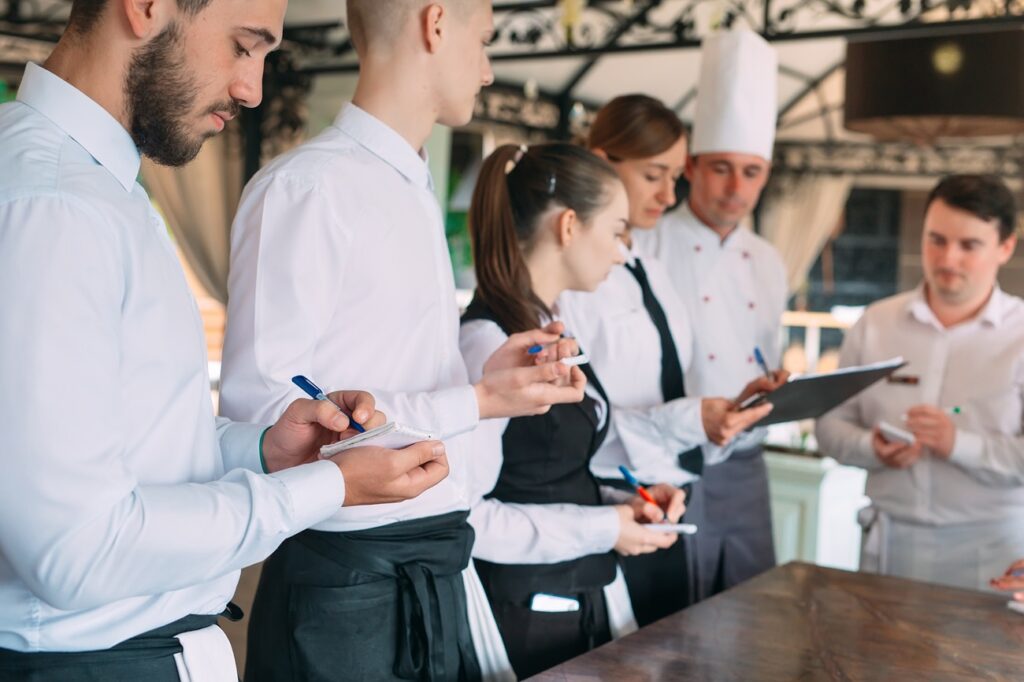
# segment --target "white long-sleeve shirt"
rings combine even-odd
[[[762,373],[754,358],[754,348],[759,347],[768,363],[778,368],[780,360],[780,318],[786,307],[787,293],[785,269],[777,250],[768,242],[745,227],[736,228],[724,241],[694,215],[688,204],[665,216],[654,230],[633,232],[638,253],[654,257],[661,261],[686,308],[693,331],[693,357],[686,376],[688,390],[692,395],[734,397],[751,381]],[[734,440],[734,449],[752,446],[762,441],[766,429],[756,429]],[[713,461],[717,456],[705,447],[705,461]]]
[[[214,420],[202,323],[164,224],[137,181],[140,157],[127,131],[94,101],[50,72],[30,63],[15,102],[0,108],[0,395],[0,647],[22,651],[73,651],[105,648],[186,615],[220,612],[236,588],[239,569],[267,557],[284,539],[332,513],[344,502],[343,478],[334,463],[321,462],[270,476],[260,475],[258,442],[262,427]]]
[[[298,393],[290,378],[304,373],[325,390],[356,388],[371,391],[388,419],[439,434],[446,443],[450,476],[412,501],[344,509],[315,528],[328,531],[351,531],[468,509],[466,461],[474,453],[471,432],[479,421],[479,408],[458,347],[458,310],[444,230],[426,160],[396,132],[357,106],[348,105],[321,135],[269,164],[246,186],[233,227],[227,328],[222,368],[221,413],[232,418],[263,421],[275,418]]]
[[[899,521],[935,525],[1002,520],[1014,517],[1024,520],[1024,300],[995,288],[985,308],[974,319],[947,329],[935,318],[920,288],[874,303],[846,335],[841,351],[840,366],[870,363],[902,355],[908,363],[897,375],[919,378],[919,384],[879,382],[818,420],[817,436],[822,452],[846,464],[868,469],[866,493],[878,507]],[[951,416],[957,428],[952,455],[948,461],[927,454],[908,469],[889,469],[878,460],[870,443],[872,428],[881,420],[899,426],[908,408],[920,404],[962,408],[961,414]]]
[[[665,314],[684,375],[686,397],[664,402],[661,385],[662,348],[659,332],[644,304],[642,290],[635,277],[624,267],[614,267],[606,281],[594,292],[564,292],[559,300],[560,311],[588,356],[613,405],[611,426],[604,442],[592,461],[591,468],[601,478],[619,478],[618,465],[626,465],[643,482],[664,482],[679,486],[695,480],[696,476],[678,466],[678,454],[703,444],[708,465],[725,459],[731,450],[708,443],[701,416],[701,396],[693,391],[688,372],[692,357],[693,333],[685,306],[676,292],[662,264],[655,258],[639,259],[635,248],[628,253],[627,262],[631,265],[641,261],[650,286]]]
[[[502,436],[508,423],[508,419],[484,421],[476,431],[477,453],[471,464],[471,506],[470,522],[477,533],[473,551],[474,557],[497,563],[554,563],[610,551],[617,541],[620,529],[618,513],[612,506],[586,506],[570,504],[531,504],[509,503],[483,497],[495,488],[503,462]],[[473,320],[461,326],[460,345],[472,380],[478,380],[488,357],[508,338],[496,323],[486,320]],[[602,495],[607,505],[624,502],[630,496],[602,487]],[[608,412],[601,396],[588,384],[587,395],[599,402],[599,411]]]

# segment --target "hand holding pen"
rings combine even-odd
[[[657,523],[661,522],[676,523],[682,516],[685,511],[685,493],[680,489],[667,484],[657,484],[647,487],[643,486],[625,466],[620,465],[619,470],[626,482],[636,490],[638,497],[631,506],[633,507],[636,521],[643,523]]]
[[[749,382],[737,397],[734,402],[738,405],[746,407],[754,396],[767,394],[775,390],[787,382],[790,376],[789,372],[785,370],[771,370],[766,361],[759,347],[755,347],[753,351],[753,358],[764,375]]]
[[[952,417],[962,414],[960,407],[943,408],[933,405],[922,405],[912,406],[905,415],[905,427],[914,434],[916,442],[927,448],[935,455],[946,460],[950,457],[956,438],[956,425]]]
[[[317,461],[320,447],[354,435],[355,431],[349,418],[337,405],[343,405],[362,419],[371,428],[381,425],[385,422],[384,415],[376,410],[375,399],[370,393],[362,391],[338,391],[330,394],[330,399],[314,400],[296,400],[289,405],[277,423],[263,432],[259,445],[259,452],[264,470],[269,474],[303,464]]]
[[[1017,601],[1024,602],[1024,558],[1010,565],[1002,576],[990,580],[990,584],[995,589],[1014,592],[1013,598]]]
[[[315,384],[303,375],[297,375],[292,378],[292,382],[314,400],[325,401],[332,404],[347,418],[350,427],[359,433],[365,432],[365,429],[359,421],[339,403],[340,401],[333,400],[329,397]],[[360,417],[365,420],[369,415],[365,416],[360,411]],[[339,394],[339,398],[343,400],[343,394]]]

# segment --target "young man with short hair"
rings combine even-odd
[[[265,564],[250,624],[246,680],[335,679],[478,679],[482,672],[470,627],[465,579],[479,589],[479,580],[468,566],[474,533],[467,522],[473,457],[492,455],[493,443],[473,431],[482,419],[540,413],[554,403],[581,401],[585,380],[578,369],[551,362],[535,366],[527,350],[533,345],[555,343],[560,327],[515,335],[489,359],[482,380],[471,386],[458,344],[459,314],[443,226],[423,148],[434,124],[463,125],[471,119],[477,92],[493,78],[484,48],[493,34],[491,6],[486,0],[349,0],[348,22],[360,61],[360,78],[353,100],[321,135],[271,163],[246,188],[233,229],[228,322],[222,378],[221,409],[233,417],[267,419],[279,413],[292,391],[288,378],[300,366],[327,385],[366,384],[394,420],[445,437],[453,467],[449,479],[414,502],[342,512],[288,542]]]
[[[1011,557],[1024,555],[1024,300],[1001,291],[997,281],[999,270],[1012,257],[1016,244],[1016,210],[1012,192],[995,176],[960,175],[944,178],[929,195],[922,234],[923,283],[915,289],[872,304],[843,340],[841,366],[859,365],[901,356],[909,363],[888,381],[875,385],[819,420],[816,433],[823,453],[868,471],[866,492],[873,504],[860,515],[865,529],[861,566],[865,570],[971,589],[985,589]],[[882,421],[910,432],[910,442],[903,442],[878,430]]]

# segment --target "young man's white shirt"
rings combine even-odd
[[[0,431],[4,436],[0,482],[0,647],[26,652],[100,650],[189,614],[218,614],[235,591],[240,568],[263,559],[288,537],[333,513],[344,501],[343,477],[334,463],[318,463],[269,476],[258,475],[260,426],[215,420],[211,406],[204,334],[201,320],[164,224],[137,180],[141,157],[127,131],[93,100],[52,73],[30,63],[15,103],[0,106],[0,293]]]
[[[228,318],[222,369],[221,413],[235,418],[272,419],[299,394],[290,377],[303,373],[327,391],[344,386],[370,391],[389,420],[438,434],[446,443],[450,475],[414,500],[342,510],[315,529],[327,531],[353,531],[468,509],[467,460],[474,452],[472,431],[479,421],[479,409],[458,346],[458,315],[452,271],[442,221],[426,160],[394,130],[351,103],[321,135],[270,163],[247,185],[233,226]]]
[[[846,464],[868,469],[867,493],[875,506],[897,523],[937,532],[958,527],[986,545],[999,556],[980,560],[998,564],[1024,552],[1024,368],[1024,300],[1001,291],[997,286],[982,311],[974,319],[947,329],[937,319],[925,299],[923,287],[874,303],[845,337],[841,352],[842,367],[902,356],[909,364],[897,373],[918,378],[918,384],[880,382],[818,420],[817,435],[822,451]],[[957,429],[952,453],[948,461],[927,453],[908,469],[887,468],[877,457],[871,445],[871,429],[882,420],[900,426],[907,409],[922,403],[944,408],[961,407],[961,413],[951,417]],[[953,576],[963,586],[982,587],[991,575],[977,576],[973,568],[971,576]],[[930,573],[932,568],[911,566],[908,570]],[[890,551],[900,553],[899,543],[891,543]]]

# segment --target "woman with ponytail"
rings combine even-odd
[[[628,246],[625,267],[617,269],[594,293],[566,295],[561,301],[562,311],[602,378],[616,417],[607,437],[592,461],[592,470],[604,483],[622,485],[619,466],[631,468],[641,483],[664,480],[687,491],[685,520],[698,526],[697,534],[658,554],[625,557],[623,565],[633,610],[641,627],[692,604],[699,597],[701,581],[714,581],[715,575],[699,575],[697,556],[705,521],[699,479],[704,466],[723,460],[730,452],[729,442],[768,413],[770,406],[740,411],[736,405],[754,392],[772,389],[776,384],[763,379],[750,383],[736,399],[699,397],[699,388],[684,376],[691,360],[692,330],[685,305],[679,298],[663,266],[656,260],[641,257],[633,246],[632,231],[652,229],[665,211],[675,203],[675,186],[683,172],[687,151],[686,130],[677,115],[656,99],[638,94],[616,97],[599,111],[589,132],[588,145],[593,152],[610,163],[625,186],[629,199],[629,226],[623,239]]]
[[[577,368],[588,380],[586,397],[580,404],[555,406],[543,414],[496,424],[488,448],[483,430],[479,432],[481,455],[474,461],[473,486],[478,496],[469,519],[477,535],[473,555],[512,666],[520,678],[530,676],[608,641],[631,617],[615,553],[640,554],[671,546],[678,536],[648,529],[642,523],[678,519],[684,510],[681,490],[663,484],[650,487],[660,507],[600,485],[589,469],[590,459],[600,445],[611,423],[610,408],[599,380],[587,363]],[[483,371],[484,359],[510,335],[558,319],[557,298],[566,290],[593,291],[623,259],[621,237],[627,226],[628,210],[626,192],[612,167],[586,150],[566,143],[526,147],[502,146],[484,162],[472,200],[469,219],[478,283],[476,294],[463,319],[460,343],[471,377]],[[569,337],[537,355],[575,356],[579,349]],[[617,584],[622,598],[607,600],[604,592]]]

